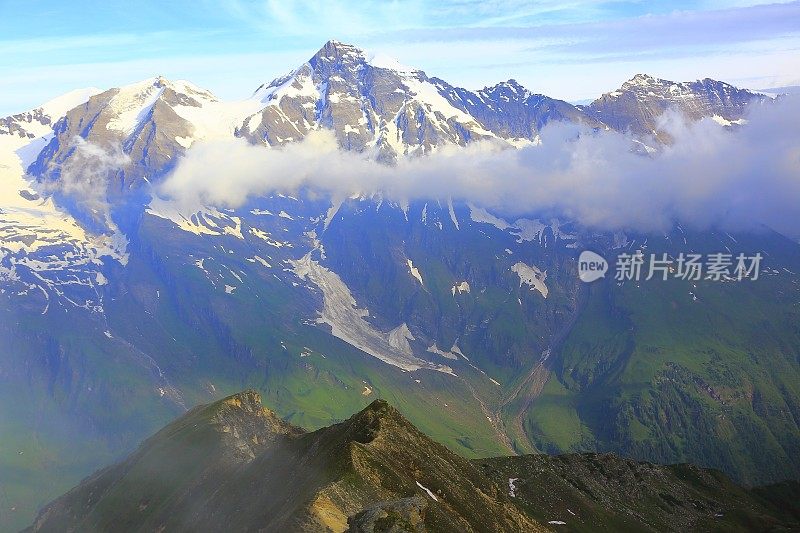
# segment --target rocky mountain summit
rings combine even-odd
[[[767,96],[735,87],[727,83],[706,78],[698,81],[678,83],[643,74],[637,74],[616,90],[605,94],[583,109],[591,116],[618,131],[627,131],[644,136],[654,135],[661,140],[667,140],[663,132],[659,132],[659,119],[669,110],[674,110],[687,119],[698,120],[704,117],[709,117],[725,127],[743,123],[747,106],[769,100]]]
[[[333,130],[342,148],[359,151],[374,150],[379,158],[390,159],[404,155],[425,154],[445,144],[462,145],[475,140],[497,139],[513,143],[533,142],[543,126],[552,120],[594,121],[566,102],[531,93],[512,80],[475,92],[455,87],[440,79],[428,76],[422,71],[401,65],[392,59],[370,56],[358,48],[331,40],[305,64],[288,75],[259,88],[255,94],[268,104],[264,110],[246,120],[240,134],[255,141],[273,145],[298,140],[314,129],[324,128]]]

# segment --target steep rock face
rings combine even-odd
[[[743,89],[739,89],[729,84],[707,78],[693,82],[678,83],[653,77],[645,74],[639,74],[626,82],[617,90],[603,95],[585,108],[589,114],[618,131],[629,131],[638,135],[658,135],[658,118],[668,110],[674,109],[690,120],[698,120],[704,117],[713,117],[719,122],[725,125],[735,124],[742,119],[746,108],[752,102],[764,101],[767,97]],[[659,140],[668,140],[662,133]]]
[[[503,137],[521,140],[534,140],[545,125],[551,122],[564,122],[584,125],[597,128],[604,127],[599,121],[569,103],[542,95],[533,93],[512,79],[473,93],[461,89],[454,89],[467,112],[476,117],[483,126]]]
[[[235,477],[259,455],[280,450],[291,436],[298,435],[303,431],[282,421],[262,406],[260,396],[253,391],[246,391],[210,405],[195,408],[148,439],[124,462],[96,473],[45,510],[34,525],[34,530],[108,531],[120,528],[132,530],[152,524],[168,523],[180,529],[188,526],[187,516],[201,512],[205,499],[214,493],[220,485]]]

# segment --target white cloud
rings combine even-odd
[[[800,99],[784,99],[776,104],[753,108],[748,125],[733,133],[708,119],[691,124],[666,116],[662,125],[676,141],[657,156],[647,157],[633,153],[631,138],[612,132],[594,133],[563,124],[552,124],[543,131],[541,146],[510,150],[491,143],[476,143],[463,147],[447,147],[429,156],[402,159],[394,166],[382,165],[360,154],[339,150],[331,133],[322,131],[309,135],[304,141],[276,149],[267,149],[238,140],[195,145],[159,189],[159,194],[173,197],[188,206],[210,205],[236,207],[254,196],[309,189],[340,198],[353,193],[378,194],[397,201],[428,198],[451,198],[472,202],[508,215],[542,212],[557,213],[590,226],[606,229],[662,230],[675,221],[699,227],[722,225],[731,228],[765,224],[791,235],[800,234],[800,219],[797,215],[800,194]]]
[[[71,141],[70,147],[75,153],[57,168],[57,179],[45,182],[42,186],[47,193],[56,193],[73,201],[84,213],[88,214],[96,221],[105,221],[109,213],[108,196],[109,183],[120,170],[131,162],[129,156],[123,152],[121,147],[111,145],[104,147],[89,142],[76,135]]]

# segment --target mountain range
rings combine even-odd
[[[509,148],[541,145],[543,128],[557,123],[626,134],[647,158],[672,141],[660,127],[661,113],[674,110],[689,120],[706,120],[732,132],[746,127],[750,107],[771,105],[772,98],[709,79],[682,84],[639,75],[585,107],[533,93],[512,80],[473,92],[347,44],[331,41],[299,68],[257,88],[248,99],[228,103],[188,82],[157,77],[120,88],[76,90],[28,112],[0,119],[0,474],[0,528],[29,526],[38,508],[99,467],[124,457],[145,437],[188,409],[248,388],[258,389],[292,435],[337,424],[381,396],[438,443],[469,458],[531,453],[613,452],[638,460],[664,463],[689,462],[722,470],[739,483],[760,484],[800,477],[800,309],[800,244],[773,231],[692,230],[677,224],[668,232],[601,232],[547,212],[507,218],[482,206],[441,197],[398,203],[371,196],[329,198],[304,191],[255,197],[236,209],[213,204],[190,208],[152,193],[195,144],[235,139],[268,149],[297,142],[320,130],[330,131],[341,148],[389,164],[480,140]],[[577,281],[577,254],[588,247],[606,255],[639,250],[655,253],[763,252],[762,278],[753,283]],[[514,506],[512,521],[532,519]]]

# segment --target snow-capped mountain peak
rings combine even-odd
[[[482,100],[475,93],[463,94],[442,80],[428,77],[423,71],[404,65],[387,56],[370,54],[355,46],[330,40],[304,64],[289,74],[259,88],[253,97],[266,105],[264,109],[245,120],[241,134],[254,142],[277,145],[298,140],[314,129],[332,129],[343,148],[360,151],[375,151],[379,158],[392,159],[401,155],[428,153],[441,144],[464,144],[474,139],[498,137],[467,110],[464,98],[471,96],[474,103]]]
[[[308,61],[313,64],[322,61],[359,61],[364,59],[366,54],[362,49],[354,45],[345,43],[332,39],[325,43],[313,57]]]
[[[75,138],[80,138],[89,143],[111,151],[122,150],[129,160],[122,170],[124,181],[117,193],[141,183],[143,179],[157,177],[180,155],[196,141],[219,138],[232,138],[246,117],[262,108],[263,104],[253,99],[231,102],[221,102],[213,93],[184,80],[172,81],[160,75],[94,95],[81,105],[70,110],[57,130],[54,137],[28,170],[43,181],[58,177],[59,170],[50,163],[58,160],[61,167],[72,159]]]
[[[629,80],[623,83],[623,87],[629,87],[627,88],[638,87],[642,87],[655,84],[664,83],[672,83],[645,73],[640,73],[635,75]]]
[[[508,101],[517,100],[524,100],[532,96],[533,93],[513,79],[509,79],[508,81],[502,82],[490,87],[486,87],[477,93],[483,95],[495,101],[502,100]]]
[[[164,92],[166,85],[164,78],[157,77],[123,87],[117,90],[115,95],[111,97],[107,105],[107,110],[113,115],[106,124],[107,129],[112,130],[129,135],[134,132],[152,109],[158,99]]]

